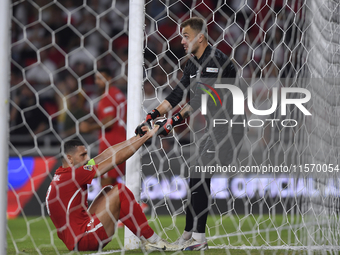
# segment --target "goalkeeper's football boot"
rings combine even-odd
[[[208,246],[207,241],[199,242],[192,238],[188,240],[182,245],[183,250],[190,251],[208,250]]]
[[[191,238],[187,240],[185,239],[181,236],[182,237],[180,237],[174,242],[171,244],[183,246],[185,242],[189,241]]]

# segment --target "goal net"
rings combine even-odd
[[[208,30],[208,43],[230,57],[237,70],[237,85],[244,96],[244,114],[247,120],[241,125],[246,131],[239,154],[232,166],[221,166],[208,171],[215,171],[211,181],[209,212],[206,229],[209,248],[223,249],[229,255],[233,249],[244,249],[247,253],[282,250],[285,255],[296,249],[300,253],[338,253],[340,240],[339,226],[340,188],[338,150],[338,94],[340,5],[338,1],[324,0],[301,1],[267,0],[218,1],[208,0],[145,0],[144,52],[143,79],[140,91],[142,98],[140,122],[149,111],[158,106],[180,81],[187,58],[183,49],[180,25],[186,19],[196,16],[206,19]],[[126,94],[128,89],[128,58],[128,26],[130,18],[128,1],[118,0],[68,1],[27,0],[12,2],[11,80],[10,89],[11,94],[7,217],[8,221],[7,241],[9,254],[54,252],[61,255],[67,248],[61,243],[45,209],[45,195],[54,173],[61,163],[60,145],[67,139],[79,138],[88,146],[91,156],[98,155],[99,130],[87,133],[80,132],[80,123],[90,121],[102,124],[97,114],[97,103],[107,94],[98,92],[94,75],[101,67],[107,67],[113,72],[111,83]],[[154,231],[170,242],[177,240],[184,230],[186,209],[191,207],[188,198],[192,148],[196,148],[204,135],[206,124],[204,116],[196,112],[165,137],[158,137],[141,148],[141,169],[135,169],[141,176],[140,200],[150,207],[146,214]],[[117,230],[113,240],[105,249],[103,253],[113,250],[124,253],[122,230]],[[89,187],[89,198],[93,199],[100,189],[99,181]],[[182,108],[178,107],[170,111],[169,118]],[[130,177],[120,176],[119,181],[123,182]],[[268,115],[258,114],[272,108]],[[223,119],[223,125],[230,125],[230,121]],[[114,121],[125,123],[119,116]]]
[[[232,1],[147,1],[146,6],[144,106],[145,113],[155,108],[180,81],[187,56],[183,55],[179,25],[187,18],[197,16],[206,19],[210,43],[231,57],[239,72],[239,85],[243,91],[247,91],[245,98],[247,120],[244,125],[248,129],[238,160],[236,171],[218,169],[217,165],[209,169],[215,173],[211,181],[211,203],[206,231],[210,246],[220,248],[259,249],[279,249],[318,250],[322,253],[326,249],[336,252],[339,239],[338,227],[339,197],[338,161],[335,142],[337,129],[331,125],[332,113],[336,114],[337,101],[336,90],[336,79],[338,74],[339,26],[339,3],[328,1]],[[142,199],[152,203],[152,220],[158,222],[158,215],[165,211],[173,218],[171,225],[159,227],[166,233],[171,230],[180,235],[184,228],[176,219],[186,211],[185,207],[191,207],[188,197],[188,189],[190,148],[194,144],[198,144],[204,132],[205,120],[198,113],[175,129],[173,135],[160,139],[157,149],[149,148],[143,167],[143,186]],[[264,116],[251,109],[265,110],[275,107],[274,88],[280,91],[277,108],[285,107],[282,89],[294,88],[311,94],[311,99],[304,105],[313,116],[308,116],[297,107],[289,106],[285,115],[282,108]],[[308,95],[290,93],[287,99],[298,99]],[[218,120],[228,126],[227,120]],[[277,170],[274,174],[269,172],[272,168]],[[245,170],[241,175],[236,172]]]

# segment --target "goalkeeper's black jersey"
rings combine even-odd
[[[193,57],[188,60],[184,69],[183,76],[180,81],[180,82],[166,99],[171,105],[173,107],[180,103],[183,98],[183,93],[185,96],[190,92],[190,99],[189,103],[193,109],[195,111],[201,107],[201,95],[207,91],[209,91],[216,99],[216,96],[204,83],[212,87],[217,79],[222,78],[222,82],[226,81],[230,84],[235,84],[236,70],[231,60],[221,51],[208,45],[200,59]],[[231,93],[229,93],[227,89],[216,89],[217,94],[219,95],[222,101],[222,107],[219,102],[215,104],[212,98],[208,95],[207,114],[205,116],[208,126],[213,119],[225,119],[229,120],[233,119],[234,122],[242,122],[244,117],[240,116],[234,117],[232,113],[232,98]],[[241,133],[245,130],[239,124],[237,128],[233,128],[232,132]],[[223,127],[224,131],[228,129],[227,127]]]

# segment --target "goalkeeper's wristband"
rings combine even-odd
[[[183,118],[180,113],[176,113],[171,119],[167,119],[161,120],[155,122],[155,125],[159,125],[160,127],[157,133],[160,135],[164,135],[165,136],[169,134],[172,131],[173,127],[179,124],[183,121]]]
[[[179,124],[183,121],[183,118],[181,114],[179,113],[175,114],[172,118],[172,125],[175,126]]]
[[[146,119],[147,122],[151,122],[150,121],[155,119],[159,117],[160,116],[160,112],[156,109],[153,110],[147,114]]]

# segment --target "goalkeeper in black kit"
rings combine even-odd
[[[206,93],[218,95],[221,103],[218,103],[209,96],[207,100],[205,113],[206,125],[205,133],[198,143],[199,150],[197,154],[196,166],[217,166],[215,165],[227,166],[234,163],[240,151],[244,133],[243,116],[233,116],[232,112],[232,107],[233,103],[231,93],[226,89],[214,89],[214,84],[217,82],[221,83],[226,80],[229,84],[235,83],[236,71],[232,62],[224,53],[208,44],[206,22],[200,18],[194,17],[185,21],[181,24],[182,44],[186,52],[190,57],[185,66],[183,76],[178,84],[169,96],[155,109],[146,116],[146,121],[139,125],[136,129],[136,134],[143,134],[141,128],[146,125],[151,126],[151,122],[169,111],[181,102],[184,97],[193,90],[194,94],[190,96],[190,100],[179,113],[175,114],[172,118],[156,121],[157,125],[160,125],[159,134],[166,135],[171,131],[173,127],[179,124],[186,118],[200,108],[202,95]],[[185,250],[203,250],[208,248],[207,240],[205,234],[206,223],[211,200],[210,192],[211,174],[207,173],[198,173],[191,168],[188,199],[189,203],[186,208],[186,224],[185,229],[182,235],[175,243],[180,246]],[[233,126],[225,125],[214,125],[213,119],[231,120],[233,122],[238,124]]]

